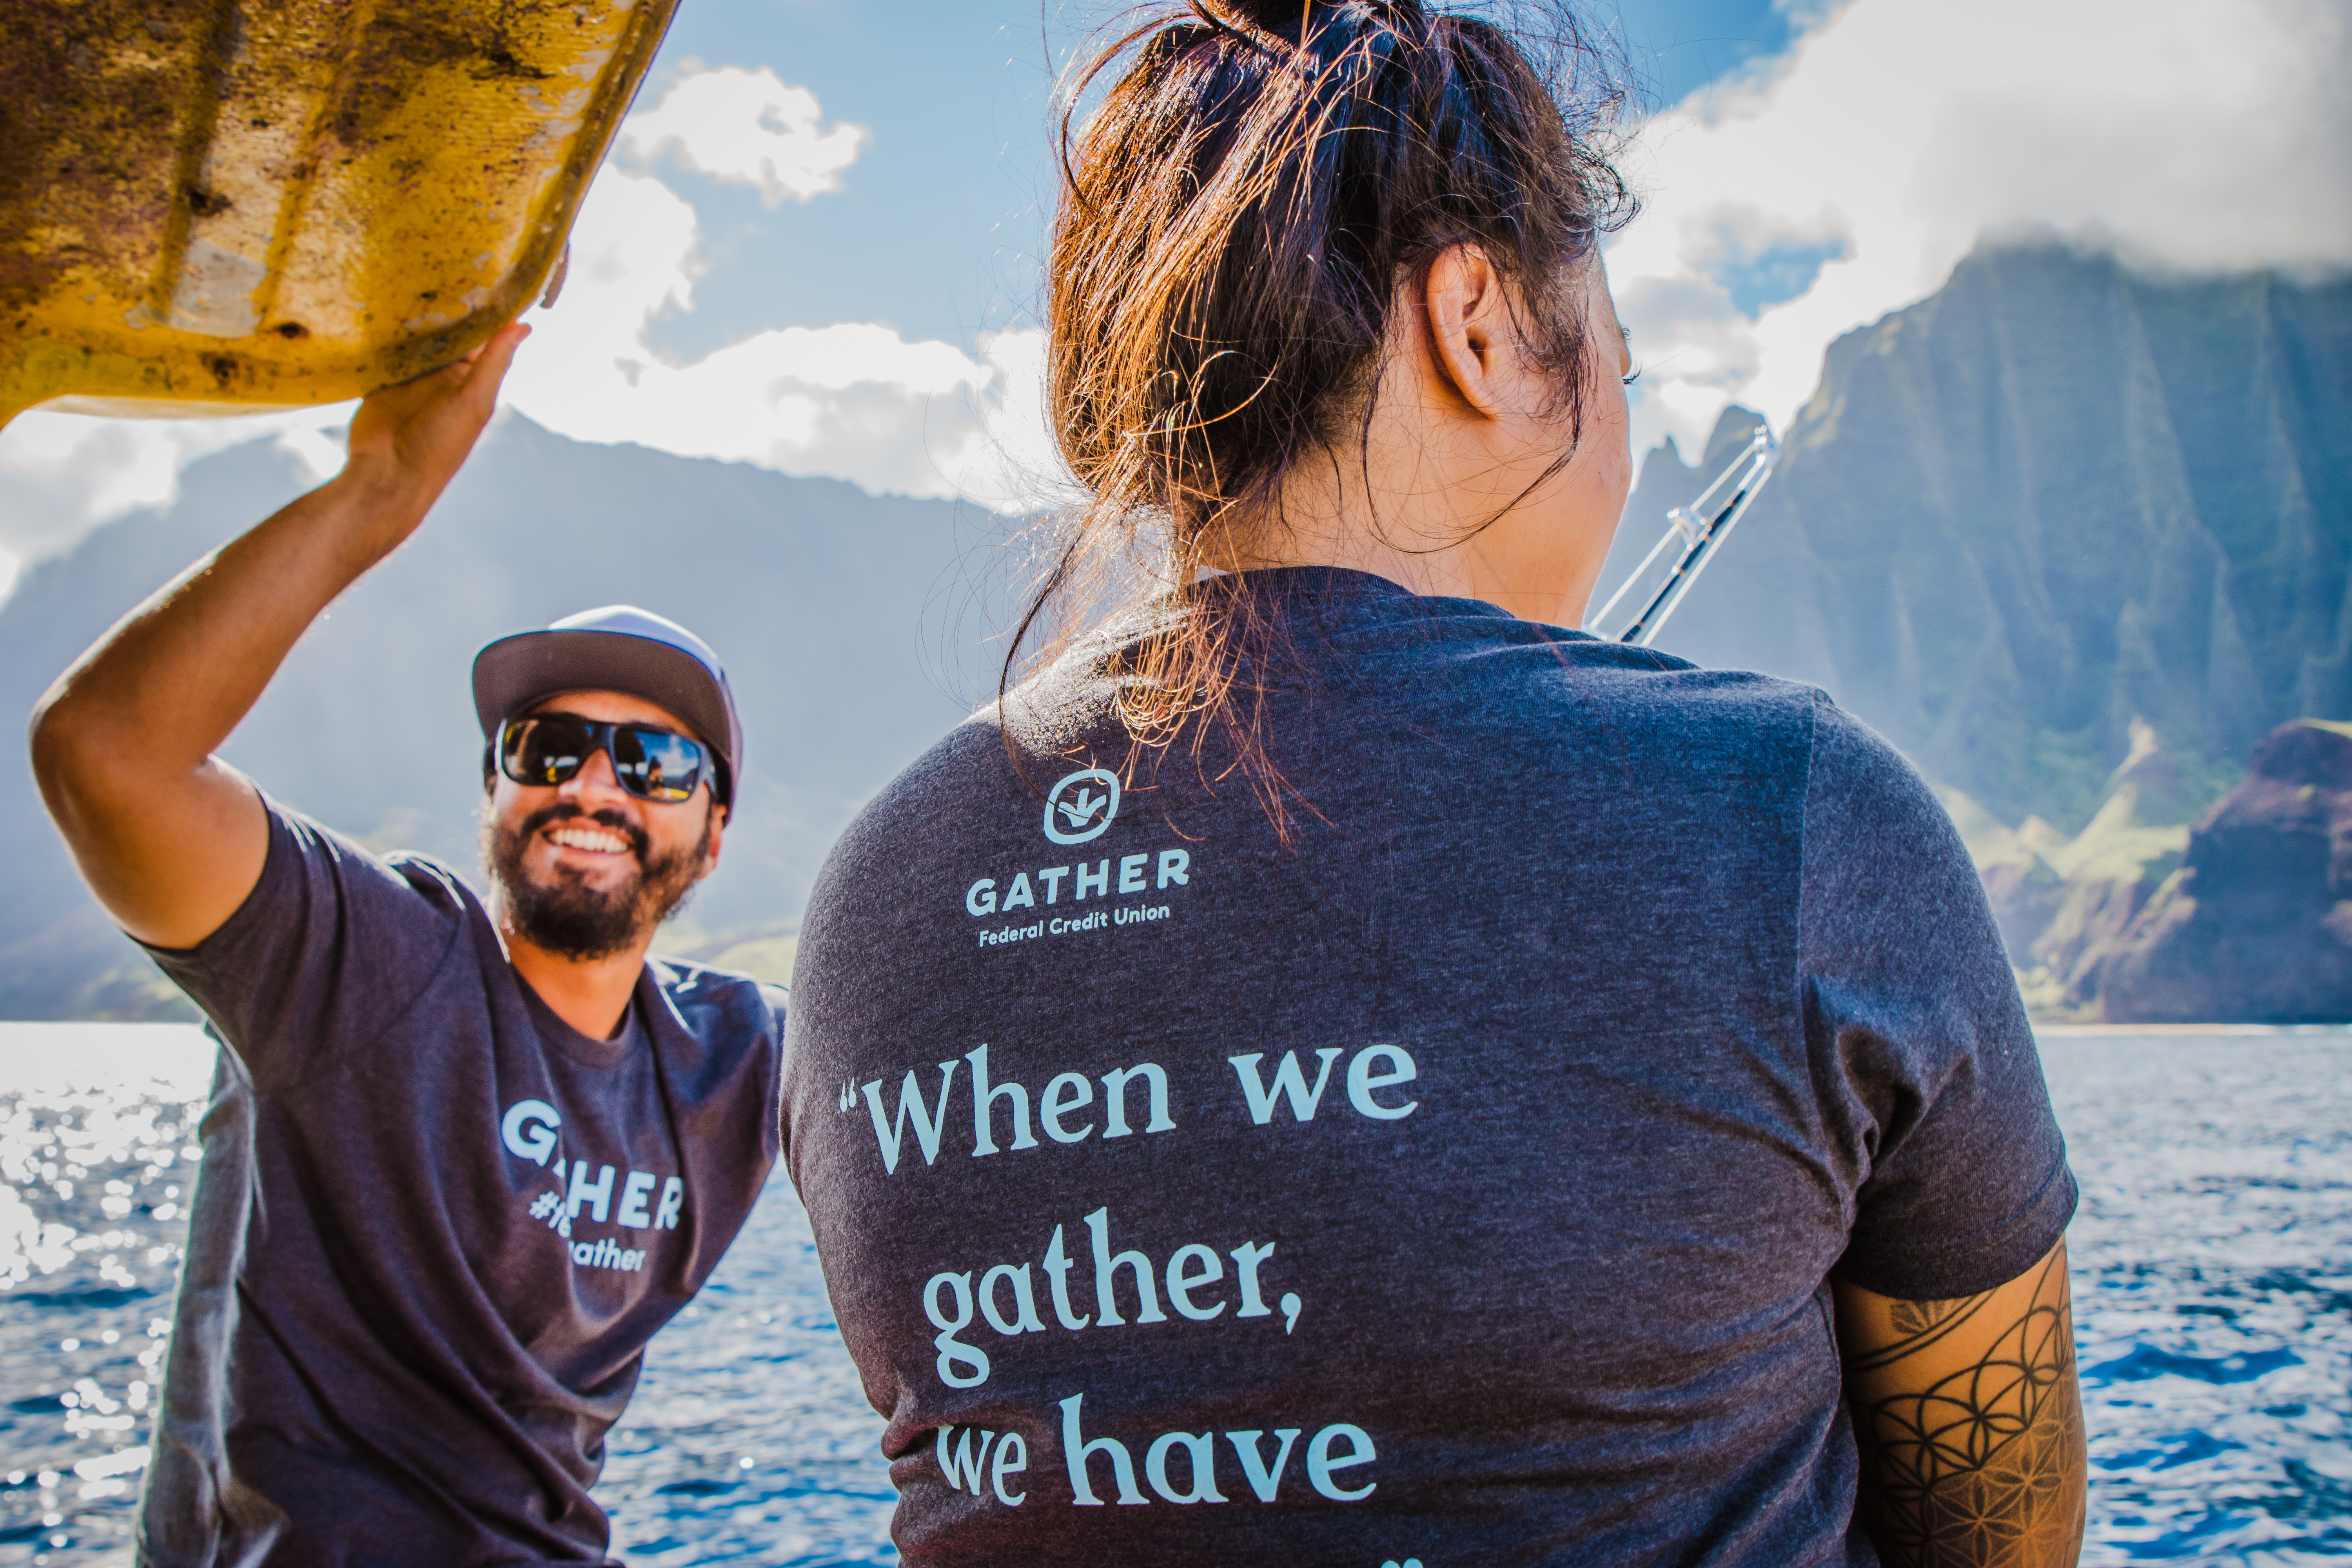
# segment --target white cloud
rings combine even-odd
[[[168,505],[177,493],[179,474],[191,461],[233,446],[274,437],[322,479],[341,467],[342,447],[330,432],[348,422],[353,405],[349,402],[278,414],[234,418],[130,420],[42,412],[25,412],[0,433],[0,598],[4,598],[21,563],[64,548],[97,523],[140,507]]]
[[[536,421],[579,440],[640,443],[684,455],[750,461],[784,472],[845,479],[871,491],[968,499],[1007,509],[1034,501],[1055,468],[1042,414],[1043,338],[1034,331],[982,335],[977,358],[942,341],[908,342],[888,327],[859,323],[765,331],[692,363],[675,363],[647,345],[647,326],[665,310],[690,310],[697,272],[695,210],[657,179],[607,167],[591,193],[573,233],[572,268],[559,304],[534,316],[535,336],[520,353],[508,384],[507,401]]]
[[[856,158],[871,132],[846,121],[824,127],[817,97],[805,89],[783,83],[771,69],[724,68],[689,73],[670,89],[657,106],[628,115],[620,128],[619,145],[632,156],[650,162],[672,153],[687,167],[725,181],[756,187],[771,208],[788,199],[803,202],[841,189],[841,174]]]
[[[1767,79],[1740,89],[1712,89],[1648,125],[1628,170],[1650,205],[1610,249],[1610,268],[1643,373],[1635,416],[1637,447],[1675,432],[1689,450],[1727,400],[1747,402],[1783,428],[1812,389],[1829,341],[1934,291],[1980,236],[2038,226],[2114,247],[2135,262],[2202,271],[2249,267],[2327,268],[2352,262],[2352,95],[2341,88],[2352,51],[2347,8],[2330,0],[1852,0],[1809,33]]]

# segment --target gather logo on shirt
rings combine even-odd
[[[1103,768],[1088,768],[1071,773],[1056,783],[1048,795],[1044,816],[1044,834],[1048,840],[1058,845],[1074,845],[1090,841],[1106,832],[1118,811],[1122,788],[1116,773]]]
[[[977,947],[990,948],[1048,938],[1088,936],[1122,928],[1139,928],[1171,920],[1196,868],[1192,847],[1177,846],[1094,858],[1079,856],[1066,865],[1008,868],[968,879],[961,900],[967,915],[984,923],[973,931]],[[1044,838],[1055,846],[1086,845],[1106,834],[1118,816],[1123,796],[1117,773],[1090,766],[1059,779],[1048,793],[1042,823]]]
[[[614,1223],[625,1229],[643,1231],[677,1229],[685,1203],[685,1184],[680,1176],[630,1169],[624,1174],[613,1163],[595,1164],[585,1155],[567,1160],[559,1148],[562,1112],[544,1100],[525,1098],[508,1108],[500,1122],[500,1137],[508,1153],[550,1170],[558,1186],[535,1196],[527,1212],[568,1242],[575,1266],[635,1272],[643,1268],[650,1249],[628,1247],[617,1237],[573,1238],[572,1226],[584,1205],[596,1224]]]

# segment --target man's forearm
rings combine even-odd
[[[466,456],[494,407],[498,385],[525,330],[509,326],[459,363],[364,399],[352,425],[351,459],[342,473],[194,566],[120,623],[55,682],[32,716],[33,771],[50,810],[92,889],[131,934],[162,946],[191,946],[214,931],[245,900],[264,868],[268,818],[247,784],[211,756],[256,702],[301,634],[336,596],[413,532]]]
[[[1869,1348],[1849,1352],[1846,1373],[1861,1460],[1858,1510],[1883,1560],[1895,1568],[2063,1568],[2079,1558],[2084,1523],[2087,1456],[2073,1340],[2067,1271],[2063,1244],[2025,1279],[1981,1295],[1945,1301],[1883,1303],[1888,1320]]]
[[[31,760],[45,801],[93,892],[131,935],[164,947],[194,946],[233,913],[259,879],[268,850],[267,817],[250,785],[211,756],[255,703],[294,644],[321,609],[413,528],[401,509],[347,475],[298,500],[161,589],[80,658],[52,687],[33,717]]]

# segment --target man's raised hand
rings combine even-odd
[[[530,333],[529,326],[510,322],[468,354],[434,373],[375,392],[363,400],[349,428],[349,459],[341,481],[362,488],[373,499],[396,506],[412,528],[424,515],[466,459],[495,409],[499,391],[519,346]]]

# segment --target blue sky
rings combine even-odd
[[[1101,0],[854,4],[847,0],[688,0],[574,230],[572,280],[508,384],[511,404],[560,433],[845,478],[870,489],[954,497],[1019,510],[1052,502],[1059,468],[1043,424],[1037,256],[1055,200],[1053,99],[1056,70],[1130,12]],[[1643,112],[1671,105],[1703,114],[1713,97],[1751,96],[1803,32],[1781,0],[1633,0],[1597,17],[1614,33]],[[1739,223],[1715,247],[1710,300],[1736,317],[1803,293],[1823,260],[1843,254],[1843,238],[1811,224]],[[1710,419],[1725,395],[1710,358],[1707,386],[1671,411],[1687,423]]]
[[[1048,154],[1048,37],[1066,48],[1078,23],[1108,7],[975,0],[684,0],[640,103],[657,103],[667,86],[696,68],[762,67],[815,93],[827,118],[867,126],[873,136],[834,194],[770,209],[757,192],[663,162],[661,174],[701,216],[703,274],[692,312],[671,312],[650,335],[656,347],[691,358],[764,329],[869,321],[896,328],[905,338],[968,342],[977,331],[1025,322],[1035,298],[1034,253],[1054,196]],[[1793,34],[1786,13],[1769,0],[1632,0],[1598,16],[1619,26],[1630,58],[1659,102],[1667,104],[1786,48]]]

